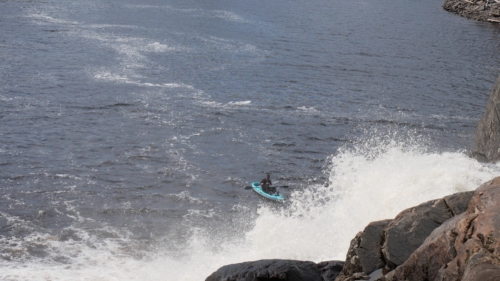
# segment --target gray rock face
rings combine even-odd
[[[453,216],[451,212],[447,207],[444,199],[440,199],[427,202],[413,208],[405,210],[396,217],[386,230],[386,239],[383,250],[384,255],[389,267],[393,268],[405,262],[410,256],[424,241],[434,229]]]
[[[325,262],[322,262],[317,264],[321,272],[322,280],[327,281],[334,281],[336,278],[340,273],[344,266],[344,262],[338,261],[329,261]]]
[[[323,262],[319,264],[308,261],[284,260],[258,260],[260,261],[247,262],[223,266],[211,275],[204,281],[288,281],[333,281],[342,269],[344,263],[339,261]]]
[[[385,265],[382,254],[381,249],[384,238],[384,230],[392,220],[384,220],[370,223],[362,232],[359,232],[351,242],[349,250],[346,259],[345,265],[336,281],[347,280],[354,278],[359,279],[354,276],[369,274]]]
[[[500,77],[499,77],[488,99],[485,112],[478,124],[475,134],[475,149],[474,154],[479,160],[490,161],[496,161],[500,159]]]
[[[464,192],[458,193],[444,197],[445,202],[449,209],[452,213],[455,216],[467,211],[468,205],[474,194],[474,191],[467,191],[469,192]]]
[[[381,247],[384,241],[384,230],[389,224],[393,220],[384,220],[370,223],[364,230],[361,235],[360,244],[356,251],[360,261],[362,268],[365,273],[369,274],[385,265],[382,254]]]

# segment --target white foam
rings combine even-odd
[[[41,24],[56,24],[73,25],[77,25],[80,23],[78,22],[55,18],[42,13],[38,14],[32,14],[25,16],[36,20],[36,23]]]
[[[128,25],[110,24],[92,24],[88,25],[90,28],[97,29],[116,28],[133,29],[142,29],[142,27],[140,27],[133,25]]]
[[[104,80],[110,82],[131,84],[146,87],[158,87],[162,88],[185,87],[186,85],[179,83],[154,83],[140,80],[147,80],[148,78],[138,74],[137,70],[141,70],[149,67],[152,63],[148,57],[149,54],[170,52],[189,51],[189,48],[177,47],[154,41],[145,38],[135,37],[122,37],[91,30],[76,33],[76,35],[96,42],[100,45],[111,49],[116,52],[116,65],[110,68],[96,70],[94,69],[89,70],[90,76],[98,80]]]
[[[232,101],[227,104],[233,106],[238,106],[247,105],[251,104],[251,101],[249,100],[245,101]]]
[[[151,52],[160,53],[170,51],[176,51],[177,49],[164,44],[162,44],[158,42],[153,42],[155,43],[150,43],[146,45],[144,49],[147,51]]]
[[[252,22],[237,14],[233,12],[224,10],[211,10],[201,9],[179,8],[175,8],[171,6],[165,5],[160,6],[158,5],[126,5],[126,7],[133,9],[146,9],[163,10],[169,12],[178,13],[182,13],[194,17],[199,17],[216,18],[230,22],[243,23],[252,23]]]
[[[172,199],[176,200],[192,204],[200,204],[203,202],[202,200],[191,196],[190,192],[188,191],[183,191],[177,194],[168,194],[167,197],[174,198]]]
[[[239,15],[233,12],[222,10],[216,10],[214,11],[209,11],[208,14],[211,17],[218,18],[227,21],[239,23],[250,23],[252,22]]]
[[[298,107],[298,109],[303,111],[310,112],[318,112],[318,110],[314,107],[304,106],[300,106],[302,107]]]
[[[168,88],[172,89],[173,88],[182,88],[192,90],[197,90],[193,86],[181,83],[154,83],[144,82],[119,74],[104,70],[105,71],[99,71],[93,74],[94,79],[110,82],[129,84],[145,87]]]

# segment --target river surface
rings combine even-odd
[[[500,30],[497,25],[472,21],[443,11],[441,1],[333,0],[286,1],[282,0],[166,0],[0,1],[0,280],[202,280],[222,265],[249,260],[276,258],[321,261],[344,258],[351,238],[370,221],[391,218],[405,208],[459,191],[471,190],[500,173],[500,166],[481,164],[467,157],[472,147],[474,129],[485,108],[487,97],[500,71]],[[244,187],[262,179],[268,172],[276,185],[288,185],[280,191],[288,199],[282,204],[270,203]]]

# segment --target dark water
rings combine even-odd
[[[377,142],[420,143],[428,153],[463,155],[471,147],[473,132],[500,68],[500,31],[496,25],[466,20],[442,10],[440,1],[321,1],[110,1],[0,1],[0,228],[2,265],[6,270],[3,280],[34,280],[42,275],[55,281],[82,275],[92,280],[113,280],[115,271],[132,280],[165,280],[165,275],[132,277],[120,269],[94,270],[104,260],[152,260],[158,254],[169,257],[172,273],[180,250],[200,228],[221,237],[243,234],[259,223],[255,209],[265,203],[243,187],[271,172],[276,183],[293,186],[286,194],[331,182],[330,174],[340,174],[329,165],[329,158],[341,154],[338,148],[353,148],[360,139],[370,139],[376,148]],[[171,280],[200,280],[199,276],[172,275]],[[76,270],[68,275],[60,273],[63,266]],[[18,270],[23,263],[28,269]]]

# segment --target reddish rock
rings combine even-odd
[[[468,207],[475,192],[471,191],[454,194],[441,199],[433,200],[403,211],[393,220],[380,221],[371,223],[351,241],[344,268],[336,281],[350,280],[357,274],[370,274],[376,270],[381,269],[384,274],[402,264],[426,241],[432,241],[436,245],[446,245],[453,244],[458,234],[446,236],[442,232],[449,232],[455,229],[457,223],[465,223],[461,219]],[[446,246],[440,247],[436,246],[432,251],[426,250],[422,255],[413,257],[423,259],[419,262],[426,264],[419,268],[407,269],[402,273],[398,273],[398,277],[412,274],[416,280],[425,280],[418,278],[427,274],[430,270],[435,277],[441,266],[434,268],[438,263],[433,260],[444,260],[449,261],[457,255],[452,248],[450,253]],[[433,232],[433,231],[442,225],[440,232]],[[430,264],[424,261],[434,261]],[[442,239],[447,240],[442,243]],[[397,273],[393,271],[391,275]],[[465,229],[467,225],[462,227]]]
[[[480,280],[500,280],[500,176],[480,186],[474,193],[466,212],[446,222],[436,229],[410,257],[405,263],[395,269],[390,275],[386,275],[386,280],[438,280],[442,281],[461,280],[465,281]]]

